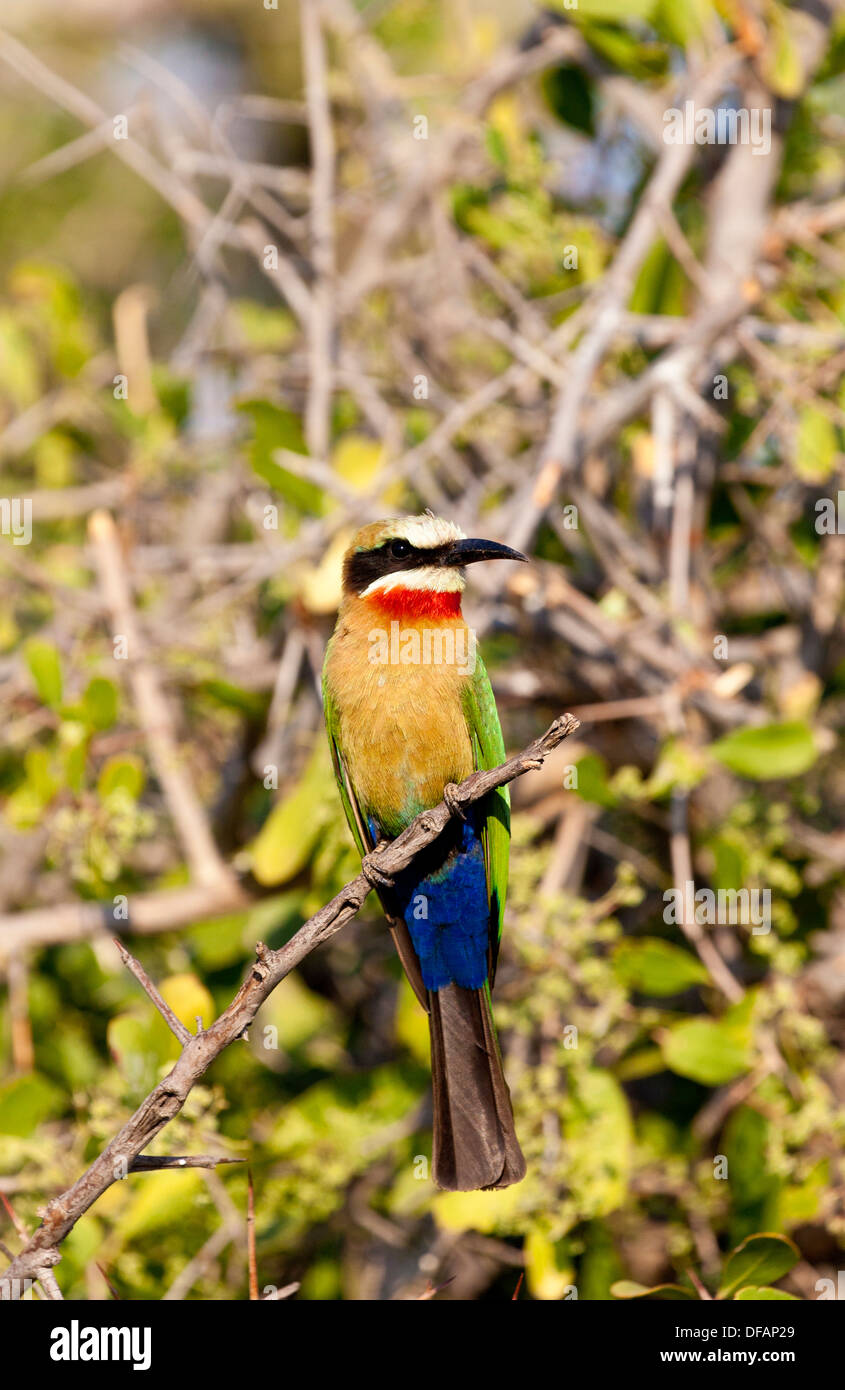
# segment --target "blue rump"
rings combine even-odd
[[[421,968],[423,982],[427,989],[435,990],[452,983],[471,989],[481,988],[487,979],[490,914],[482,843],[477,825],[471,820],[455,823],[451,836],[448,829],[431,848],[433,852],[429,857],[419,856],[411,870],[397,876],[393,895],[408,928]]]

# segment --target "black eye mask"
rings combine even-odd
[[[360,594],[375,581],[389,574],[414,570],[427,566],[443,566],[453,562],[454,543],[433,547],[417,548],[399,537],[370,550],[357,552],[347,558],[344,568],[344,585]]]

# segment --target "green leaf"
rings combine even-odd
[[[88,726],[97,730],[103,730],[112,726],[116,720],[119,703],[119,693],[117,687],[111,680],[97,677],[90,681],[83,695],[83,717]]]
[[[813,406],[806,406],[800,411],[795,456],[795,471],[805,481],[813,483],[826,481],[834,469],[838,452],[838,442],[836,428],[826,413]]]
[[[614,25],[595,22],[592,18],[583,25],[583,32],[592,49],[628,75],[640,81],[650,82],[656,77],[665,77],[668,66],[668,57],[665,45],[644,41],[638,34]]]
[[[253,1030],[259,1055],[263,1044],[270,1046],[265,1035],[268,1026],[276,1029],[272,1041],[273,1045],[288,1053],[303,1049],[313,1038],[328,1040],[338,1032],[338,1017],[334,1005],[308,988],[295,972],[283,979],[262,1009],[259,1015],[257,1028]]]
[[[437,1193],[430,1206],[438,1227],[450,1232],[472,1231],[484,1234],[494,1234],[502,1230],[507,1231],[520,1209],[522,1199],[518,1183],[508,1187],[486,1191],[453,1191]]]
[[[263,351],[280,352],[286,350],[296,335],[296,323],[291,314],[285,309],[262,305],[248,299],[239,299],[230,302],[230,309],[235,323],[249,345]]]
[[[180,1223],[195,1213],[199,1197],[204,1190],[202,1172],[194,1167],[156,1172],[146,1175],[133,1176],[128,1180],[138,1187],[129,1205],[117,1223],[117,1232],[125,1243],[154,1231],[166,1231],[177,1229]]]
[[[814,764],[818,756],[818,749],[811,729],[803,720],[747,728],[734,731],[711,745],[709,750],[712,755],[737,774],[753,780],[789,778],[801,775]]]
[[[152,1005],[138,1003],[131,1010],[111,1018],[107,1028],[107,1043],[117,1064],[133,1090],[148,1090],[156,1083],[161,1066],[177,1058],[182,1046],[165,1021]],[[160,986],[161,996],[191,1033],[197,1032],[196,1018],[200,1018],[207,1029],[217,1016],[212,996],[196,975],[186,972],[168,977]]]
[[[807,103],[816,111],[845,118],[845,74],[839,74],[824,82],[815,82],[807,95]]]
[[[813,1223],[819,1216],[822,1202],[830,1187],[831,1177],[829,1160],[823,1159],[814,1165],[802,1181],[783,1185],[778,1192],[772,1224],[785,1231],[798,1225]]]
[[[699,784],[707,774],[708,768],[699,748],[681,739],[670,738],[661,749],[656,762],[645,786],[646,794],[653,799],[665,796],[676,787],[690,789]]]
[[[578,1266],[578,1298],[584,1301],[610,1301],[611,1284],[622,1275],[622,1269],[613,1234],[605,1221],[597,1220],[589,1223],[584,1229],[584,1252]]]
[[[88,750],[88,732],[83,724],[66,720],[61,727],[61,760],[65,783],[74,792],[81,793],[84,785]]]
[[[653,245],[644,259],[632,292],[629,306],[631,313],[681,315],[685,312],[687,281],[683,271],[663,239],[659,238]]]
[[[693,985],[707,983],[708,972],[699,960],[689,952],[659,938],[627,939],[619,943],[613,954],[614,973],[630,989],[634,989],[646,994],[661,997],[679,993]]]
[[[735,1296],[734,1301],[800,1301],[796,1296],[781,1290],[766,1286],[746,1286],[738,1291]]]
[[[249,952],[245,941],[246,913],[234,913],[197,923],[189,929],[186,938],[195,961],[203,970],[213,972],[228,967],[244,957]]]
[[[721,1085],[747,1071],[751,1065],[750,1046],[742,1031],[724,1020],[695,1018],[673,1025],[661,1042],[661,1048],[667,1067],[676,1073],[709,1086]]]
[[[3,393],[20,410],[35,403],[41,394],[40,371],[38,354],[30,337],[11,310],[2,309],[0,313],[0,360],[3,364]]]
[[[506,143],[501,133],[495,126],[488,124],[485,130],[485,147],[490,158],[502,168],[506,168],[508,160]]]
[[[38,823],[45,808],[53,798],[59,787],[48,752],[42,748],[35,747],[27,750],[24,756],[24,767],[26,778],[8,797],[5,809],[6,818],[13,825],[21,829],[27,829]]]
[[[738,1289],[756,1282],[768,1284],[782,1277],[793,1267],[800,1257],[800,1252],[793,1242],[786,1236],[770,1233],[759,1233],[747,1237],[727,1258],[718,1297],[726,1298]]]
[[[192,1032],[196,1031],[196,1018],[200,1018],[205,1028],[210,1027],[216,1016],[216,1012],[213,1000],[208,990],[195,974],[188,972],[171,975],[160,984],[160,995],[184,1025]]]
[[[638,1049],[631,1053],[614,1065],[613,1070],[614,1076],[621,1082],[636,1080],[655,1075],[665,1069],[665,1063],[660,1048],[651,1046]]]
[[[51,1082],[36,1071],[6,1082],[0,1089],[0,1134],[12,1135],[24,1137],[33,1134],[40,1125],[63,1108],[64,1098],[60,1090]]]
[[[632,1161],[633,1129],[627,1097],[614,1077],[598,1068],[592,1068],[573,1075],[564,1116],[563,1129],[566,1146],[567,1182],[584,1214],[594,1217],[606,1215],[621,1205],[625,1199]]]
[[[267,699],[263,694],[239,686],[225,680],[210,678],[199,683],[198,690],[217,705],[234,710],[252,720],[260,720],[267,710]]]
[[[682,740],[670,738],[661,749],[659,755],[648,779],[644,779],[639,768],[633,765],[623,764],[614,774],[611,784],[611,791],[617,798],[644,799],[664,799],[675,787],[690,788],[697,786],[707,775],[710,769],[703,751]]]
[[[396,1141],[390,1129],[400,1120],[407,1121],[410,1110],[420,1102],[420,1075],[418,1069],[384,1066],[353,1075],[335,1075],[310,1087],[282,1109],[267,1142],[269,1151],[292,1161],[301,1156],[311,1161],[323,1150],[333,1153],[338,1163],[350,1173],[366,1168],[379,1153],[393,1151]]]
[[[93,344],[89,327],[82,315],[79,291],[68,273],[55,265],[32,261],[17,264],[10,277],[10,284],[19,302],[28,304],[46,331],[52,363],[62,375],[74,377],[92,354]]]
[[[355,492],[364,493],[374,484],[380,473],[384,462],[385,451],[382,443],[362,434],[350,433],[339,440],[332,451],[331,460],[332,467],[339,477]]]
[[[763,1202],[777,1189],[778,1179],[771,1171],[768,1156],[771,1126],[769,1119],[751,1106],[741,1105],[734,1110],[725,1127],[722,1139],[722,1151],[727,1159],[730,1188],[736,1210],[743,1212]]]
[[[274,808],[252,846],[252,873],[262,885],[276,885],[290,881],[305,867],[317,846],[330,813],[326,792],[331,790],[332,778],[327,747],[321,738],[317,743],[306,769],[292,792]]]
[[[562,64],[547,70],[542,79],[542,87],[545,98],[557,119],[591,137],[596,135],[595,113],[596,97],[592,84],[584,72],[574,64]]]
[[[28,783],[42,804],[46,805],[52,798],[58,788],[58,784],[52,770],[50,757],[47,751],[41,748],[32,748],[27,750],[24,759],[24,764]]]
[[[533,1227],[528,1231],[524,1244],[526,1279],[531,1297],[539,1301],[560,1301],[575,1283],[575,1273],[571,1245],[566,1239],[553,1242],[541,1228]]]
[[[58,710],[62,700],[63,685],[60,656],[56,647],[48,641],[38,638],[32,638],[26,643],[25,650],[26,660],[38,694],[43,704]]]
[[[100,772],[97,784],[97,790],[101,800],[106,800],[111,794],[119,789],[125,791],[133,800],[137,800],[141,793],[145,784],[145,769],[141,759],[131,754],[120,754],[107,759]]]
[[[575,791],[581,799],[600,806],[613,807],[618,804],[619,799],[610,785],[605,761],[599,754],[591,752],[580,758],[575,765],[576,779]]]
[[[687,1301],[696,1299],[694,1293],[680,1285],[672,1284],[662,1284],[650,1287],[631,1280],[620,1280],[612,1284],[610,1291],[615,1298],[628,1300],[639,1299],[674,1301]]]
[[[61,1076],[69,1091],[86,1091],[94,1087],[102,1074],[102,1057],[93,1045],[85,1028],[69,1021],[61,1028],[53,1028],[48,1038],[42,1039],[39,1049],[39,1059],[52,1076]]]
[[[745,844],[737,838],[733,838],[730,831],[712,837],[708,846],[713,856],[714,862],[712,871],[710,875],[712,886],[715,890],[733,890],[741,888],[744,884],[748,873],[748,856]]]
[[[575,12],[580,17],[595,21],[624,23],[629,20],[647,21],[651,19],[657,6],[657,0],[579,0]],[[553,0],[551,8],[562,12],[571,18],[573,13],[573,6],[565,4],[565,0]]]
[[[793,100],[800,96],[804,86],[805,76],[799,41],[799,27],[807,16],[799,15],[796,20],[781,4],[768,6],[767,17],[768,21],[765,44],[759,60],[760,69],[766,83],[776,95],[786,99]]]
[[[316,516],[324,512],[324,498],[322,490],[314,483],[278,463],[274,457],[276,451],[282,449],[306,456],[307,448],[298,417],[289,411],[262,400],[242,402],[238,408],[251,417],[255,429],[250,449],[250,462],[254,472],[268,483],[287,501],[300,510]]]
[[[676,0],[658,0],[655,16],[655,25],[661,36],[668,37],[670,41],[685,47],[693,40],[702,40],[706,35],[708,27],[715,21],[714,7],[710,0],[686,0],[683,5],[676,4]]]
[[[136,1008],[129,1012],[121,1013],[111,1018],[107,1026],[107,1044],[117,1066],[133,1092],[147,1093],[157,1082],[161,1065],[168,1058],[161,1045],[161,1037],[152,1036],[149,1016]]]

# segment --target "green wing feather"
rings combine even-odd
[[[329,689],[324,667],[322,687],[325,720],[336,781],[347,822],[362,858],[374,848],[372,837],[362,812],[344,760],[339,721],[336,708]],[[401,963],[421,1005],[428,1011],[429,1005],[420,967],[407,926],[392,907],[388,893],[378,892]]]
[[[347,773],[342,750],[339,718],[329,690],[324,668],[322,687],[325,720],[334,772],[345,815],[358,850],[363,858],[373,847],[372,840]]]
[[[491,935],[489,953],[489,984],[494,982],[504,915],[508,876],[510,830],[510,799],[507,787],[502,787],[489,794],[482,804],[486,814],[482,835],[488,892],[491,908]],[[504,743],[493,692],[483,660],[477,655],[474,674],[466,683],[463,699],[464,710],[473,745],[475,770],[495,767],[505,760]]]

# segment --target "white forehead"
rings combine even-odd
[[[465,539],[465,534],[457,525],[442,518],[427,514],[416,516],[401,517],[391,524],[390,531],[392,536],[406,540],[415,547],[423,549],[432,548],[454,541]]]

